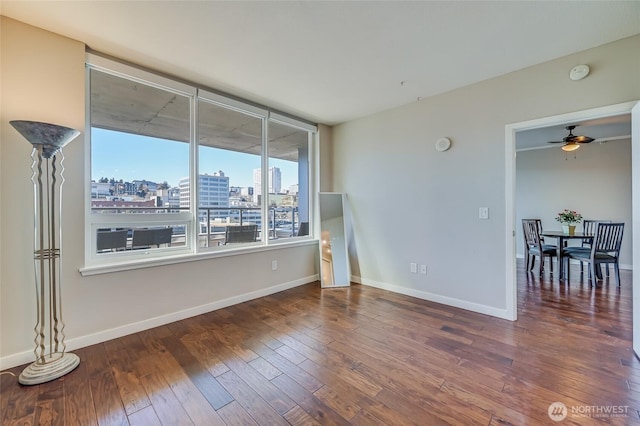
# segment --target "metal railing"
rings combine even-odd
[[[199,207],[198,212],[198,236],[206,236],[206,246],[208,247],[212,236],[221,234],[225,230],[216,231],[216,225],[220,228],[233,224],[241,225],[249,223],[257,224],[260,236],[262,232],[263,224],[260,207]],[[297,235],[300,225],[298,207],[269,207],[268,212],[268,239],[293,237]],[[177,213],[189,211],[189,207],[142,207],[120,206],[109,207],[103,206],[95,206],[90,210],[95,214],[105,213],[114,214],[156,214]]]
[[[182,212],[189,211],[189,207],[155,207],[157,206],[149,207],[139,207],[121,206],[117,207],[97,206],[92,206],[91,212],[95,214],[105,213],[114,214],[141,214],[154,213],[152,214],[161,213],[178,213]]]
[[[216,225],[220,228],[232,224],[243,225],[249,223],[258,225],[258,231],[260,236],[263,230],[261,213],[261,208],[257,207],[201,207],[199,210],[199,235],[206,235],[207,247],[212,235],[216,234]],[[298,207],[273,207],[268,210],[268,222],[269,238],[273,239],[278,238],[296,236],[299,226]],[[258,214],[249,214],[254,211]],[[216,219],[221,219],[221,221],[216,221]]]

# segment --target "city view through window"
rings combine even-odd
[[[189,145],[185,143],[94,128],[92,132],[92,168],[91,193],[93,213],[168,213],[189,209],[190,187],[188,174],[189,154]],[[209,147],[202,147],[199,151],[200,169],[198,184],[199,217],[202,229],[200,233],[206,233],[206,222],[207,218],[213,223],[253,223],[261,226],[261,156],[241,153]],[[295,235],[299,228],[297,211],[298,205],[298,164],[292,161],[269,159],[268,186],[270,212],[269,225],[272,235],[280,238]]]
[[[189,144],[94,128],[92,132],[92,199],[107,199],[126,198],[130,200],[160,196],[164,206],[180,207],[166,194],[178,190],[180,181],[188,177],[189,151]],[[200,174],[207,175],[222,172],[229,178],[230,197],[237,193],[253,193],[253,188],[261,182],[256,180],[255,171],[260,170],[260,156],[252,155],[248,159],[244,154],[212,148],[200,149]],[[269,165],[279,171],[280,181],[269,185],[270,192],[285,194],[297,192],[298,178],[298,166],[296,162],[272,159]],[[211,165],[204,171],[203,165]]]
[[[91,228],[91,257],[115,254],[136,256],[173,251],[182,247],[190,252],[205,248],[223,249],[238,244],[257,244],[309,234],[309,143],[311,130],[291,119],[248,105],[160,77],[133,70],[134,77],[128,78],[121,72],[111,73],[89,67],[90,82],[91,153],[90,212],[87,219]],[[198,164],[193,164],[191,154],[196,154]]]

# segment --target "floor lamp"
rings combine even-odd
[[[36,292],[37,320],[34,329],[36,346],[34,352],[36,360],[22,371],[19,377],[19,382],[24,385],[33,385],[51,381],[68,373],[79,365],[80,360],[77,355],[66,352],[64,325],[62,318],[62,298],[60,281],[61,229],[61,205],[63,177],[62,154],[62,147],[79,135],[79,131],[62,126],[40,122],[15,120],[9,123],[32,145],[32,179],[34,191],[34,261]]]

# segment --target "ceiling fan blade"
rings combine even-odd
[[[594,139],[590,137],[582,135],[579,136],[573,135],[572,131],[578,126],[576,125],[569,125],[564,128],[569,131],[569,134],[560,141],[550,141],[547,143],[563,143],[566,145],[574,145],[578,143],[591,143]]]
[[[575,136],[573,140],[574,142],[579,143],[589,143],[593,141],[594,139],[590,137],[586,136]]]

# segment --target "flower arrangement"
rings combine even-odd
[[[580,223],[582,220],[582,215],[575,211],[565,209],[557,215],[556,220],[563,224],[567,225]]]

